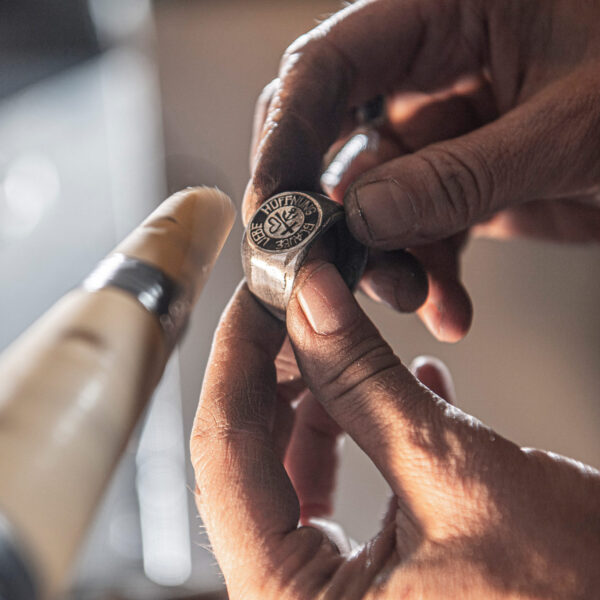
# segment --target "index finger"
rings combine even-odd
[[[216,334],[192,434],[191,454],[196,476],[198,506],[232,598],[253,597],[252,593],[268,584],[275,589],[305,562],[313,559],[319,546],[334,569],[336,557],[333,552],[322,545],[323,536],[314,530],[310,532],[297,528],[300,515],[298,499],[281,462],[271,432],[275,411],[276,387],[275,358],[283,341],[284,331],[280,323],[258,304],[244,284],[237,291],[225,312]]]
[[[380,0],[357,2],[339,12],[293,43],[285,53],[280,67],[278,88],[270,104],[258,147],[254,170],[244,198],[244,216],[246,220],[266,198],[276,193],[292,189],[318,190],[322,158],[331,144],[335,141],[350,110],[378,94],[388,92],[395,86],[410,79],[419,89],[427,89],[433,84],[440,86],[475,68],[478,58],[472,43],[468,44],[462,40],[473,37],[473,12],[464,9],[461,2],[440,3],[436,0]],[[454,52],[448,54],[449,43]]]

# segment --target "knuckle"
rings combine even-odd
[[[320,32],[318,28],[302,36],[289,46],[282,57],[279,74],[284,89],[294,85],[300,80],[314,86],[314,81],[329,81],[328,86],[336,96],[347,91],[351,81],[354,77],[355,69],[351,60],[332,42],[327,34]],[[301,98],[304,103],[306,98]]]
[[[494,188],[492,172],[487,162],[472,146],[465,144],[458,146],[456,140],[451,144],[434,145],[420,155],[424,170],[425,188],[428,192],[430,201],[440,219],[436,220],[446,228],[448,223],[452,223],[455,232],[465,228],[476,220],[487,215],[491,207],[492,192]]]
[[[234,468],[236,456],[245,455],[250,447],[268,446],[269,433],[264,422],[246,420],[242,423],[207,409],[201,409],[196,417],[190,441],[190,452],[199,488],[202,489],[202,483],[207,466],[215,463],[215,457],[220,455],[222,459],[221,464],[225,469]]]
[[[423,225],[429,221],[427,203],[422,201],[423,193],[413,181],[406,177],[388,176],[380,179],[364,177],[353,184],[346,194],[347,213],[350,217],[348,223],[354,235],[370,247],[385,250],[395,250],[405,246],[406,238],[427,240]],[[367,210],[370,214],[365,214],[365,205],[377,197],[378,205],[382,208],[378,216]],[[388,227],[381,228],[377,222],[385,215],[385,220],[393,224],[393,231]]]
[[[280,84],[280,78],[276,78],[271,81],[263,88],[258,97],[255,104],[255,119],[262,117],[266,120],[268,111],[269,108],[278,91]],[[265,123],[260,123],[261,127]]]
[[[328,34],[330,29],[323,24],[302,35],[289,45],[282,56],[281,66],[288,65],[297,61],[308,61],[308,63],[301,62],[302,65],[309,64],[323,56],[327,58],[331,55],[339,55],[337,49],[332,43]]]
[[[201,406],[195,419],[191,439],[191,445],[196,450],[200,447],[209,448],[217,444],[234,445],[240,440],[250,439],[263,440],[267,434],[265,421],[258,415],[254,416],[247,410],[238,410],[234,407],[226,412],[220,409],[214,410]]]
[[[314,35],[312,31],[304,34],[295,39],[285,50],[282,59],[282,65],[286,63],[290,58],[298,54],[304,53],[305,49],[310,46],[314,44]]]
[[[274,95],[280,84],[280,80],[278,76],[272,80],[266,85],[265,85],[258,98],[258,102],[262,104],[268,104],[268,103]]]
[[[386,371],[394,369],[400,365],[400,361],[393,353],[390,346],[375,332],[357,343],[349,338],[344,347],[339,349],[337,355],[343,357],[337,364],[332,365],[330,378],[321,384],[320,389],[321,395],[329,399],[329,402],[338,402],[342,400],[350,400],[355,401],[366,397],[365,391],[372,387],[376,386],[379,379]]]
[[[296,80],[300,75],[304,76],[309,75],[315,68],[318,58],[321,53],[319,47],[322,41],[314,38],[310,33],[302,36],[296,40],[286,49],[281,60],[279,72],[279,77],[282,82],[284,88],[289,86],[290,82]]]

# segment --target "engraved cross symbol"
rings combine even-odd
[[[285,233],[290,235],[295,232],[295,227],[298,225],[299,217],[297,208],[293,207],[286,210],[285,209],[277,212],[268,219],[268,223],[270,227],[269,232],[271,234],[278,234],[282,227],[284,232]]]

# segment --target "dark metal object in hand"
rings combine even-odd
[[[245,231],[242,243],[242,261],[249,289],[275,316],[284,321],[286,308],[291,296],[296,275],[307,258],[321,258],[333,262],[348,285],[352,289],[357,285],[366,264],[367,250],[350,234],[345,222],[345,215],[343,207],[321,194],[302,192],[285,192],[270,198],[264,202],[251,219]]]

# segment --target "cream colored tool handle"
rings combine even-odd
[[[0,357],[0,510],[8,519],[34,567],[43,598],[54,596],[64,583],[80,542],[110,475],[142,410],[159,380],[171,349],[159,321],[130,294],[120,289],[106,288],[93,292],[77,289],[64,297]],[[234,221],[234,209],[228,197],[212,188],[192,188],[176,194],[167,200],[115,250],[155,266],[189,292],[187,297],[197,298],[224,243]]]

